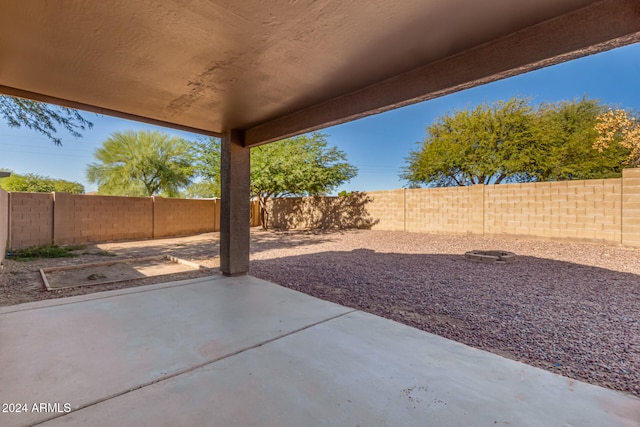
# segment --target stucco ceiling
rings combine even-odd
[[[246,130],[246,145],[257,144],[375,113],[582,55],[640,40],[640,2],[633,0],[389,0],[111,0],[107,1],[69,0],[0,0],[0,92],[218,135],[231,129]]]

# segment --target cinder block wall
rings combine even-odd
[[[318,197],[284,198],[271,200],[268,207],[270,227],[287,229],[294,228],[335,229],[353,228],[370,229],[374,223],[373,219],[368,210],[372,198],[364,193],[355,193],[350,197]]]
[[[405,192],[408,190],[400,189],[394,190],[367,192],[366,194],[371,198],[371,202],[367,204],[367,210],[375,222],[372,228],[376,230],[405,231]]]
[[[381,191],[357,193],[350,197],[303,198],[282,199],[271,202],[270,225],[283,228],[369,228],[381,230],[435,233],[516,236],[551,239],[585,240],[640,248],[640,168],[624,170],[622,179],[554,182],[463,187]],[[8,199],[9,247],[16,249],[50,243],[67,244],[186,235],[219,230],[220,200],[189,200],[154,198],[144,198],[74,195],[59,193],[52,194],[44,193],[8,193]],[[260,225],[257,202],[252,202],[252,226]],[[0,232],[7,229],[0,216]],[[0,213],[3,200],[0,192]]]
[[[153,198],[139,197],[99,196],[75,195],[64,193],[55,193],[54,214],[54,239],[57,244],[80,244],[90,242],[141,239],[153,238]]]
[[[189,235],[215,231],[219,231],[219,200],[174,199],[168,199],[154,196],[153,237],[157,238],[170,236]]]
[[[370,219],[373,229],[394,231],[522,237],[567,240],[577,240],[634,247],[640,247],[640,168],[624,170],[622,179],[591,180],[495,185],[447,188],[406,189],[365,193],[369,198],[362,209]],[[287,228],[306,227],[316,227],[323,208],[319,201],[332,198],[315,199],[314,198],[278,200],[274,225],[286,224]]]
[[[6,249],[8,241],[9,221],[9,194],[4,190],[0,188],[0,265],[5,257]]]
[[[622,200],[622,244],[625,246],[636,247],[640,247],[640,167],[633,169],[627,169],[623,171],[622,181],[623,185]]]
[[[283,229],[296,228],[309,228],[313,222],[313,218],[316,210],[312,202],[307,201],[307,198],[302,197],[300,198],[291,198],[275,199],[267,202],[268,224],[269,228],[279,228]]]
[[[571,181],[485,186],[485,226],[485,235],[506,235],[536,237],[551,239],[575,239],[616,244],[621,244],[621,195],[622,187],[620,179],[608,179],[604,180]]]
[[[482,213],[483,193],[484,186],[478,184],[477,186],[446,188],[416,189],[406,190],[405,211],[405,224],[406,231],[442,234],[483,234],[483,217]]]
[[[32,246],[38,246],[52,243],[53,239],[53,193],[34,193],[12,192],[9,195],[9,219],[10,223],[9,242],[9,248],[16,249]]]

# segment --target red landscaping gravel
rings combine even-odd
[[[350,231],[339,233],[257,233],[252,249],[251,275],[321,298],[382,316],[441,336],[576,379],[640,396],[640,250],[591,244],[374,231]],[[519,255],[514,263],[479,263],[465,259],[464,253],[473,250],[506,250]]]

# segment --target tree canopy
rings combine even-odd
[[[45,135],[56,145],[62,145],[62,139],[56,136],[57,130],[57,126],[61,126],[69,132],[73,137],[82,137],[80,132],[92,128],[93,124],[84,118],[77,110],[48,104],[36,101],[4,95],[0,95],[0,114],[10,127],[19,127],[23,126]]]
[[[84,194],[85,189],[83,185],[77,182],[69,181],[61,179],[55,179],[31,173],[29,174],[12,174],[11,176],[0,179],[1,186],[4,190],[12,192],[64,192],[74,194]]]
[[[94,154],[96,161],[91,163],[87,169],[87,179],[92,183],[98,184],[98,194],[104,194],[138,196],[164,195],[170,197],[176,197],[180,190],[190,184],[193,175],[192,160],[192,146],[189,141],[156,131],[125,131],[113,133]]]
[[[621,146],[629,150],[629,154],[627,158],[624,162],[626,166],[635,167],[640,167],[640,117],[635,117],[631,114],[623,110],[610,110],[598,116],[595,128],[598,134],[594,147],[601,153],[613,150],[617,147]]]
[[[447,114],[428,127],[425,141],[420,143],[420,149],[411,152],[401,176],[412,186],[423,184],[434,186],[446,186],[575,179],[605,178],[620,176],[623,160],[628,154],[628,149],[618,144],[606,153],[600,153],[592,148],[598,134],[595,128],[598,116],[607,109],[598,102],[586,99],[531,107],[529,99],[516,97],[506,101],[480,105],[472,110],[457,111]]]
[[[199,198],[207,198],[220,197],[221,193],[220,180],[220,139],[213,137],[204,137],[192,142],[192,150],[193,160],[192,162],[194,174],[202,180],[192,183],[185,191],[186,197]]]
[[[251,182],[250,186],[251,196],[259,200],[262,227],[267,227],[267,216],[266,204],[269,199],[290,196],[321,195],[327,193],[356,176],[358,169],[346,162],[346,154],[334,146],[329,145],[324,134],[318,133],[311,133],[256,147],[251,149]],[[187,194],[194,194],[200,197],[218,196],[220,192],[220,141],[214,137],[196,143],[194,167],[197,174],[204,179],[187,189]]]
[[[325,134],[315,132],[310,134],[303,135],[256,147],[251,150],[251,196],[257,198],[260,204],[261,222],[265,229],[268,222],[266,206],[268,199],[290,196],[323,195],[328,193],[357,175],[357,168],[346,162],[346,153],[333,146],[329,146]]]
[[[622,171],[624,160],[628,155],[628,150],[616,143],[607,153],[600,153],[592,147],[599,133],[595,129],[599,115],[606,110],[605,106],[594,100],[582,99],[580,101],[543,104],[537,110],[535,123],[535,144],[537,169],[535,175],[535,181],[551,181],[585,179],[597,179],[619,177]]]
[[[427,128],[427,137],[421,150],[411,152],[408,159],[409,163],[401,176],[412,183],[432,183],[443,186],[499,183],[507,179],[516,177],[532,167],[533,160],[529,153],[529,149],[533,144],[531,108],[525,99],[513,99],[505,102],[501,101],[492,105],[483,104],[472,110],[461,111],[441,117],[433,124]]]

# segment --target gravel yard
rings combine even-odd
[[[374,231],[316,232],[265,232],[254,229],[252,235],[251,275],[318,297],[385,317],[479,348],[574,378],[640,396],[640,250],[591,244]],[[218,267],[218,234],[207,234],[179,239],[103,244],[88,248],[88,254],[75,258],[20,262],[8,260],[0,278],[0,305],[4,305],[213,274],[212,270],[181,273],[167,277],[136,280],[125,284],[99,286],[46,293],[37,272],[39,268],[93,262],[103,259],[91,252],[108,251],[120,258],[168,254],[212,267]],[[471,250],[506,250],[518,255],[516,262],[489,264],[473,262],[464,258],[464,253]]]
[[[352,231],[341,233],[308,235],[308,243],[291,248],[286,245],[289,235],[284,233],[279,236],[281,247],[253,253],[251,267],[252,275],[331,301],[389,318],[435,334],[576,379],[640,395],[640,251],[602,245],[418,234],[398,232]],[[476,249],[485,250],[498,249],[516,253],[518,257],[515,263],[493,264],[475,263],[464,258],[463,253]],[[293,233],[290,238],[299,239],[300,234]]]

